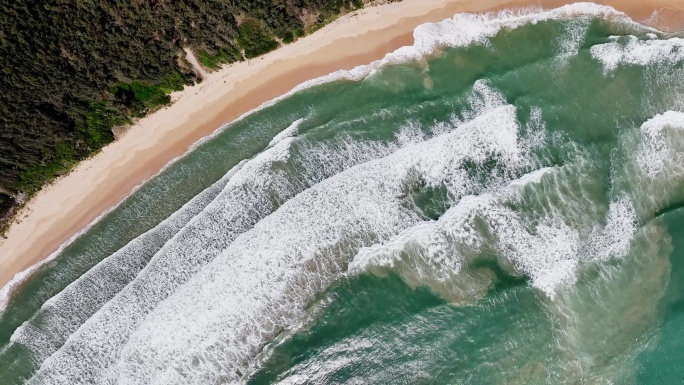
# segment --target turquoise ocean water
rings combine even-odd
[[[493,15],[464,15],[416,29],[416,45],[400,49],[379,62],[319,79],[227,126],[149,181],[100,221],[29,274],[7,300],[0,314],[0,384],[669,384],[684,383],[684,57],[684,36],[651,30],[606,7],[582,3],[547,12],[531,11]]]

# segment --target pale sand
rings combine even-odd
[[[125,135],[92,158],[81,163],[72,172],[46,187],[31,200],[20,213],[0,245],[0,286],[6,285],[14,276],[47,257],[98,217],[121,201],[137,186],[160,171],[171,160],[185,153],[193,143],[210,134],[224,124],[286,92],[302,82],[342,69],[349,69],[381,58],[387,53],[412,42],[412,33],[416,26],[428,22],[437,22],[461,12],[473,12],[538,4],[548,9],[569,2],[561,0],[525,1],[495,0],[405,0],[401,2],[369,8],[345,16],[313,34],[259,58],[233,65],[211,74],[200,84],[173,95],[174,104],[139,121]],[[680,29],[684,24],[684,2],[673,0],[605,0],[598,3],[607,4],[627,13],[638,21],[656,23],[662,29]],[[656,19],[652,17],[654,10],[663,10]]]

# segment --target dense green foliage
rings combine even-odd
[[[229,63],[242,60],[242,55],[238,49],[234,47],[230,47],[228,48],[221,48],[217,49],[215,53],[211,54],[206,51],[202,49],[198,50],[197,53],[198,59],[202,65],[208,68],[213,69],[219,69],[222,63]]]
[[[192,48],[203,66],[216,70],[223,64],[257,56],[290,42],[337,16],[343,11],[362,7],[362,0],[149,0],[145,1],[91,0],[14,0],[0,5],[0,218],[12,207],[14,194],[21,191],[30,195],[51,179],[67,171],[77,162],[95,152],[114,139],[112,127],[126,124],[169,102],[169,93],[199,80],[185,57],[183,48]]]
[[[258,20],[252,19],[246,19],[239,27],[239,31],[237,41],[241,47],[243,47],[245,53],[245,57],[250,58],[256,57],[272,50],[278,47],[278,43],[274,39],[262,25]]]

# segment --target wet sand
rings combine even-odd
[[[261,57],[229,66],[208,75],[203,82],[172,95],[173,104],[139,121],[117,140],[95,156],[81,163],[70,173],[44,188],[22,209],[7,233],[7,238],[0,241],[0,287],[11,281],[14,276],[51,255],[100,216],[119,203],[139,185],[156,174],[173,159],[184,154],[194,143],[245,113],[289,91],[300,83],[342,69],[348,69],[380,59],[386,54],[413,42],[413,30],[420,24],[440,21],[457,13],[495,11],[506,8],[538,6],[550,8],[573,2],[560,0],[530,1],[481,0],[468,1],[446,0],[405,0],[401,2],[366,9],[348,14],[313,34]],[[684,29],[684,3],[676,0],[613,0],[595,2],[608,5],[626,13],[636,20],[669,31]]]

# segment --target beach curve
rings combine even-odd
[[[341,69],[349,69],[378,59],[400,47],[411,44],[413,31],[418,25],[448,18],[457,13],[491,11],[512,7],[539,6],[550,9],[570,2],[566,1],[525,2],[499,0],[473,1],[432,0],[406,0],[402,2],[369,8],[348,14],[313,34],[261,57],[229,66],[208,75],[203,82],[173,95],[174,104],[152,114],[136,123],[126,134],[93,157],[81,163],[70,173],[44,188],[18,213],[16,222],[8,230],[6,239],[0,241],[0,286],[6,286],[14,277],[49,256],[120,202],[140,185],[155,175],[171,161],[187,152],[195,143],[241,115],[289,91],[301,83]],[[634,19],[668,30],[680,29],[684,20],[681,16],[683,7],[674,1],[652,0],[643,2],[598,1],[627,13]],[[21,283],[22,274],[12,282]],[[356,43],[363,37],[364,45]]]

